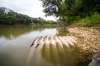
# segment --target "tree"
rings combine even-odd
[[[76,13],[75,4],[76,6],[75,2],[76,4],[75,0],[41,0],[43,3],[43,7],[45,8],[44,11],[46,14],[46,15],[50,16],[48,15],[53,15],[57,17],[60,17],[58,18],[64,22],[67,22],[67,24],[69,20],[68,20],[70,16],[75,15],[76,15]]]
[[[75,17],[73,18],[78,17],[84,18],[83,17],[89,16],[95,12],[100,12],[100,0],[41,0],[43,4],[44,10],[44,11],[46,14],[46,15],[50,16],[48,15],[53,15],[64,21],[69,22],[70,21],[70,17]]]

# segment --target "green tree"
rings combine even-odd
[[[90,15],[96,12],[100,12],[100,0],[41,0],[43,4],[44,10],[44,11],[46,14],[46,15],[50,16],[48,15],[53,15],[57,17],[59,17],[59,19],[63,21],[69,23],[74,17],[74,19],[78,17],[78,18],[81,17],[82,18],[88,16],[92,16]]]

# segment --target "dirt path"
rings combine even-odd
[[[81,48],[87,51],[98,52],[96,51],[100,50],[100,27],[75,27],[71,28],[72,27],[68,28],[68,30],[72,36],[74,36],[78,38],[78,46],[81,47],[83,47]]]

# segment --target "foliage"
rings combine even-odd
[[[47,13],[45,14],[49,16],[50,15],[55,15],[56,17],[60,17],[58,18],[63,22],[67,22],[65,23],[69,24],[75,20],[79,19],[80,17],[80,19],[84,18],[88,16],[88,17],[92,15],[93,13],[98,12],[99,14],[100,10],[100,0],[40,0],[43,2],[44,12]]]
[[[98,25],[99,27],[100,23],[100,14],[96,13],[91,16],[88,16],[85,18],[78,20],[75,25],[82,26],[93,26]],[[77,22],[78,22],[78,23],[77,24]]]
[[[14,23],[19,24],[27,24],[31,23],[31,20],[32,18],[28,16],[17,13],[9,9],[2,7],[0,7],[0,24],[16,24]]]
[[[53,22],[51,21],[47,21],[41,18],[33,18],[26,15],[21,14],[13,11],[9,9],[4,7],[0,7],[0,24],[8,24],[6,25],[10,24],[8,25],[17,24],[36,24],[34,25],[38,24],[42,25],[40,24],[47,24],[45,23],[51,24]]]
[[[89,1],[85,0],[41,0],[43,3],[43,7],[45,8],[44,11],[47,15],[51,15],[62,16],[84,16],[89,14],[94,11],[98,11],[99,13],[100,8],[99,10],[100,6],[100,1],[98,0],[87,0]]]

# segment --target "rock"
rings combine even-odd
[[[98,52],[93,56],[92,60],[89,65],[90,66],[100,66],[100,51]]]

